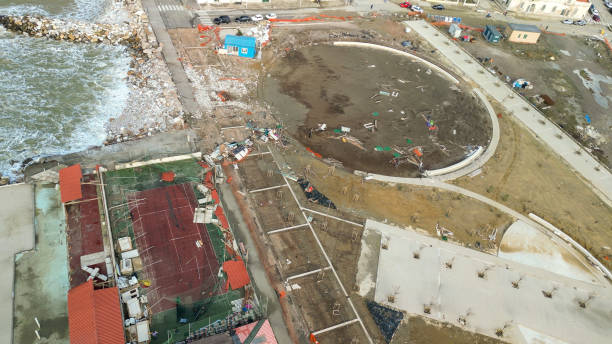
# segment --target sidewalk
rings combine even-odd
[[[174,83],[177,88],[180,100],[186,113],[193,114],[199,113],[199,107],[195,100],[192,88],[181,63],[178,59],[179,57],[168,33],[158,8],[154,0],[143,0],[142,4],[148,15],[151,26],[159,43],[162,48],[162,53],[169,69]]]
[[[502,105],[507,112],[513,115],[533,132],[539,139],[548,144],[549,148],[560,156],[577,172],[590,183],[594,191],[608,204],[612,204],[612,176],[607,168],[602,165],[568,135],[545,117],[525,100],[518,95],[506,84],[486,70],[475,60],[444,35],[439,33],[435,28],[425,21],[411,21],[406,24],[424,38],[442,54],[448,58],[466,78],[473,80],[483,90]]]

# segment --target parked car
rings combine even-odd
[[[423,13],[423,9],[416,5],[413,5],[410,9],[412,12]]]
[[[590,11],[592,15],[599,15],[599,11],[597,9],[593,9]]]
[[[252,16],[251,19],[253,21],[260,21],[264,20],[264,19],[263,15],[259,14]]]
[[[586,21],[584,20],[577,20],[579,21],[574,21],[573,24],[576,25],[582,26],[586,25]]]
[[[235,22],[240,22],[244,23],[245,22],[250,22],[252,18],[246,15],[241,15],[243,16],[237,17],[235,18]]]
[[[269,13],[265,15],[265,18],[269,20],[270,19],[276,19],[277,17],[278,16],[274,13]]]
[[[400,7],[405,8],[411,8],[411,6],[412,6],[410,2],[403,2],[399,4]]]
[[[600,22],[601,20],[600,16],[596,14],[592,16],[592,19],[596,22]]]
[[[612,2],[604,2],[604,6],[609,9],[612,9]]]
[[[415,12],[422,13],[424,12],[422,8],[418,6],[414,5],[411,8],[412,11]]]
[[[446,8],[441,4],[434,4],[436,5],[432,5],[432,9],[439,10],[443,10]]]
[[[231,20],[228,15],[223,15],[218,17],[217,17],[213,19],[213,22],[215,25],[226,24],[231,22]]]
[[[565,24],[572,24],[574,23],[573,20],[567,19],[562,20],[562,23]]]

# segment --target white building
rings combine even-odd
[[[538,16],[551,16],[562,17],[570,19],[581,19],[585,17],[591,4],[588,0],[501,0],[508,11],[529,15]]]

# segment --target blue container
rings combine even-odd
[[[240,36],[229,35],[225,36],[224,49],[227,49],[229,55],[235,55],[250,58],[254,58],[256,53],[256,40],[254,37],[244,36]]]

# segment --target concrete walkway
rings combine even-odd
[[[0,243],[0,268],[3,273],[0,283],[0,325],[0,343],[12,343],[13,326],[14,270],[15,254],[24,251],[33,249],[35,244],[34,215],[34,186],[29,184],[14,184],[0,187]]]
[[[154,0],[142,0],[142,4],[148,15],[151,26],[159,43],[162,47],[162,53],[169,69],[174,83],[177,88],[179,97],[185,112],[192,114],[197,114],[200,112],[198,104],[195,100],[192,87],[188,79],[181,63],[178,59],[179,57],[165,26],[164,22],[157,6]]]
[[[491,97],[500,103],[508,113],[512,114],[528,128],[552,150],[564,159],[572,169],[576,171],[590,183],[593,189],[607,204],[612,205],[612,176],[607,168],[601,164],[568,135],[545,117],[528,102],[517,94],[506,84],[481,66],[475,59],[460,48],[451,40],[428,23],[424,21],[408,21],[407,25],[424,38],[442,54],[450,60],[465,77],[472,80]]]

